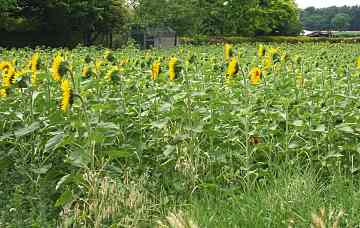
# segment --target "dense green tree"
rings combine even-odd
[[[302,29],[299,20],[299,11],[293,0],[27,0],[26,0],[0,0],[3,4],[0,16],[0,31],[15,32],[31,32],[35,34],[40,34],[45,37],[69,41],[82,40],[85,45],[91,45],[101,37],[105,37],[106,43],[111,46],[113,33],[124,33],[128,24],[141,27],[162,26],[168,26],[173,28],[181,35],[195,35],[199,34],[218,35],[251,35],[274,34],[297,34]]]
[[[347,29],[350,25],[351,18],[348,14],[342,13],[338,13],[332,18],[331,23],[334,28],[338,30],[343,30]]]
[[[172,27],[181,34],[209,34],[213,35],[234,34],[247,35],[277,33],[288,34],[297,33],[301,30],[301,26],[299,18],[299,12],[293,0],[230,0],[226,1],[222,0],[160,0],[156,1],[150,0],[133,0],[132,5],[134,6],[137,23],[143,26],[165,25]]]
[[[341,7],[330,7],[326,8],[318,9],[311,7],[304,9],[301,13],[301,20],[304,25],[305,29],[310,30],[327,30],[331,29],[350,30],[360,30],[360,6],[354,6],[352,7],[345,6]]]
[[[0,15],[0,30],[11,32],[14,31],[30,31],[41,34],[44,36],[59,38],[69,40],[75,40],[81,37],[85,45],[91,45],[100,35],[107,36],[111,38],[113,33],[122,31],[127,23],[128,13],[125,4],[125,0],[34,0],[17,0],[16,2],[9,0],[1,0],[6,2],[3,7],[4,9]]]
[[[276,33],[281,34],[299,34],[302,29],[299,16],[299,11],[294,1],[292,0],[261,0],[258,7],[257,14],[258,15],[257,20],[258,25],[256,29],[257,33],[262,34]]]

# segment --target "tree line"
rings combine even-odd
[[[177,31],[179,35],[240,35],[249,36],[271,34],[298,34],[302,29],[300,18],[300,11],[293,0],[155,0],[51,0],[0,0],[0,35],[3,41],[10,40],[8,44],[19,42],[25,37],[29,37],[31,43],[43,43],[47,45],[66,45],[70,43],[81,43],[85,45],[91,45],[100,40],[111,47],[114,36],[126,36],[131,27],[137,26],[144,27],[155,27],[168,26]]]
[[[312,7],[307,8],[301,12],[301,20],[303,24],[305,29],[310,30],[343,30],[356,31],[360,31],[360,6],[355,6],[350,7],[348,6],[338,7],[332,6],[334,7],[323,8],[319,9]]]

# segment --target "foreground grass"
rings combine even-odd
[[[346,213],[341,217],[339,227],[354,227],[360,223],[360,217],[358,213],[360,209],[360,192],[357,184],[350,178],[346,176],[338,176],[325,180],[312,171],[288,170],[288,172],[283,172],[278,176],[274,176],[269,180],[267,184],[262,184],[252,187],[244,192],[230,193],[227,191],[219,192],[216,194],[205,194],[194,200],[191,212],[191,216],[196,219],[200,227],[309,227],[314,221],[313,216],[321,214],[320,210],[325,209],[326,216],[328,219],[328,227],[334,224],[339,213],[343,210]]]
[[[161,193],[156,194],[156,199],[144,187],[148,184],[140,180],[136,183],[129,183],[124,186],[119,185],[109,186],[104,179],[99,182],[97,188],[89,197],[94,204],[85,211],[77,211],[77,216],[89,216],[93,214],[95,227],[173,227],[179,228],[216,227],[307,227],[316,223],[317,219],[322,217],[322,208],[325,212],[324,223],[329,227],[356,227],[360,222],[360,195],[359,186],[356,180],[349,176],[340,175],[324,178],[315,171],[293,167],[283,167],[277,172],[272,173],[266,180],[250,181],[244,180],[241,185],[228,187],[210,186],[180,195]],[[45,199],[39,199],[39,204],[44,206],[34,210],[34,205],[28,208],[22,203],[27,200],[18,192],[13,192],[8,202],[17,205],[17,208],[9,208],[5,205],[1,205],[0,227],[53,227],[57,225],[67,228],[72,221],[64,215],[60,221],[46,219],[57,215],[55,213],[51,215],[51,211],[46,211]],[[113,221],[107,225],[104,221],[104,217],[108,216]],[[92,224],[81,224],[80,227],[92,227]],[[119,208],[113,208],[109,211],[110,206],[115,204]],[[112,195],[100,193],[110,191]],[[337,222],[339,226],[332,226]]]

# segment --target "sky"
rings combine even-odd
[[[317,8],[322,8],[332,6],[337,6],[350,5],[348,6],[356,5],[360,5],[360,0],[295,0],[298,5],[300,8],[304,8],[308,7],[313,6]]]

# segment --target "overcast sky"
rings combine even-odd
[[[360,0],[295,0],[300,8],[305,8],[311,6],[313,6],[319,8],[327,7],[332,6],[336,6],[351,5],[349,6],[356,5],[360,5]]]

